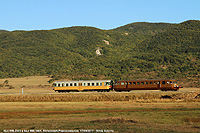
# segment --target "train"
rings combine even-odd
[[[53,84],[54,88],[52,89],[56,92],[71,92],[76,91],[74,92],[87,91],[95,91],[102,92],[117,91],[119,92],[124,91],[141,90],[152,90],[171,91],[176,91],[183,87],[178,85],[176,80],[172,79],[149,79],[147,80],[120,80],[115,82],[112,80],[87,80],[69,81],[55,81]]]

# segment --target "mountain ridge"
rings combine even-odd
[[[72,80],[81,79],[115,79],[113,80],[124,79],[175,78],[185,82],[189,78],[195,82],[190,82],[188,86],[200,86],[196,81],[199,79],[200,71],[199,69],[200,65],[199,59],[200,36],[200,21],[196,20],[189,20],[179,24],[157,23],[145,23],[143,22],[133,23],[110,30],[102,30],[94,27],[82,26],[77,26],[48,30],[20,31],[4,32],[0,32],[0,53],[2,57],[0,60],[0,78],[13,77],[18,77],[38,75],[53,75],[54,78],[67,78]],[[101,55],[95,54],[98,48]]]

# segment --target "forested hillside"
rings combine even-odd
[[[110,30],[103,30],[92,27],[73,27],[50,30],[22,31],[14,31],[10,32],[2,30],[0,32],[0,78],[29,76],[34,75],[53,75],[54,78],[66,78],[70,80],[85,79],[112,79],[116,80],[121,79],[131,79],[168,78],[175,78],[184,83],[185,86],[200,86],[199,80],[200,76],[200,21],[194,20],[190,20],[179,24],[157,23],[134,23]],[[98,56],[95,50],[97,50],[101,53]]]

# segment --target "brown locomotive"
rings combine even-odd
[[[155,80],[151,79],[153,80],[125,80],[117,81],[114,86],[114,90],[117,91],[123,91],[140,90],[155,90],[170,91],[170,90],[172,91],[176,91],[180,88],[182,88],[177,84],[176,80],[167,80],[153,79]]]

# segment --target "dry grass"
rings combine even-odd
[[[200,118],[185,118],[184,121],[187,122],[192,123],[190,122],[195,123],[200,123]]]
[[[169,102],[162,101],[149,103],[145,102],[129,101],[114,101],[116,102],[109,101],[105,101],[103,102],[0,102],[0,112],[10,112],[17,111],[15,112],[26,111],[49,111],[53,110],[62,111],[81,110],[92,110],[92,109],[96,110],[100,110],[119,109],[126,109],[124,110],[141,108],[152,109],[156,109],[160,108],[165,109],[190,109],[198,107],[200,107],[200,102],[189,102],[191,103],[177,101]]]
[[[37,85],[39,86],[27,87],[23,87],[23,93],[26,94],[35,94],[42,93],[40,94],[45,93],[53,93],[52,87],[47,86],[43,85],[45,86]],[[22,89],[20,88],[16,89],[15,87],[15,89],[1,88],[0,89],[0,94],[22,94]]]
[[[0,79],[0,84],[3,84],[5,80],[8,80],[8,85],[10,85],[14,87],[16,88],[14,89],[21,89],[22,87],[25,88],[42,88],[39,86],[47,86],[51,85],[47,82],[52,78],[48,78],[47,76],[27,76],[29,77],[15,78],[10,78]]]
[[[114,132],[198,132],[200,126],[198,121],[200,117],[199,112],[200,102],[190,102],[189,104],[186,102],[180,102],[176,101],[170,102],[140,103],[129,101],[113,102],[110,101],[106,102],[0,102],[0,119],[0,131],[10,129],[24,129],[28,130],[32,129],[37,130],[47,129],[52,130],[56,129],[67,130],[97,129],[102,130],[114,130]]]
[[[94,93],[90,92],[88,93],[77,93],[57,94],[13,94],[5,95],[7,94],[0,95],[0,102],[85,102],[104,101],[130,101],[147,102],[166,101],[172,101],[179,100],[183,101],[191,100],[196,101],[200,101],[200,92],[188,92],[174,93],[170,92],[168,93],[164,92],[160,93],[96,93],[98,92]]]
[[[146,109],[142,108],[138,109],[133,109],[127,108],[129,109],[106,109],[102,110],[98,109],[93,109],[87,110],[89,109],[82,110],[78,109],[80,110],[56,111],[18,111],[6,112],[2,112],[0,115],[0,119],[7,119],[23,117],[38,115],[49,115],[47,116],[54,115],[61,115],[78,114],[84,114],[93,113],[91,114],[98,113],[111,113],[134,112],[161,112],[161,111],[165,112],[169,112],[180,111],[178,112],[187,111],[196,111],[200,109],[184,109],[180,108],[174,109]],[[200,119],[198,118],[187,118],[183,120],[186,122],[200,122]],[[114,119],[110,119],[108,120],[101,120],[98,122],[103,121],[108,121],[106,122],[113,121],[117,121]],[[121,118],[121,122],[129,122],[126,120],[122,120]],[[118,117],[117,119],[119,119]]]
[[[30,77],[16,78],[12,78],[0,79],[0,84],[3,84],[5,80],[8,80],[8,85],[3,87],[0,87],[0,94],[22,93],[22,87],[24,93],[50,93],[55,92],[51,89],[53,89],[52,84],[49,84],[48,82],[51,78],[46,77],[48,76],[28,76]],[[9,89],[9,86],[15,87],[13,89]]]
[[[91,121],[91,123],[139,123],[137,121],[130,119],[118,118],[114,118],[110,117],[112,118],[102,119]]]

